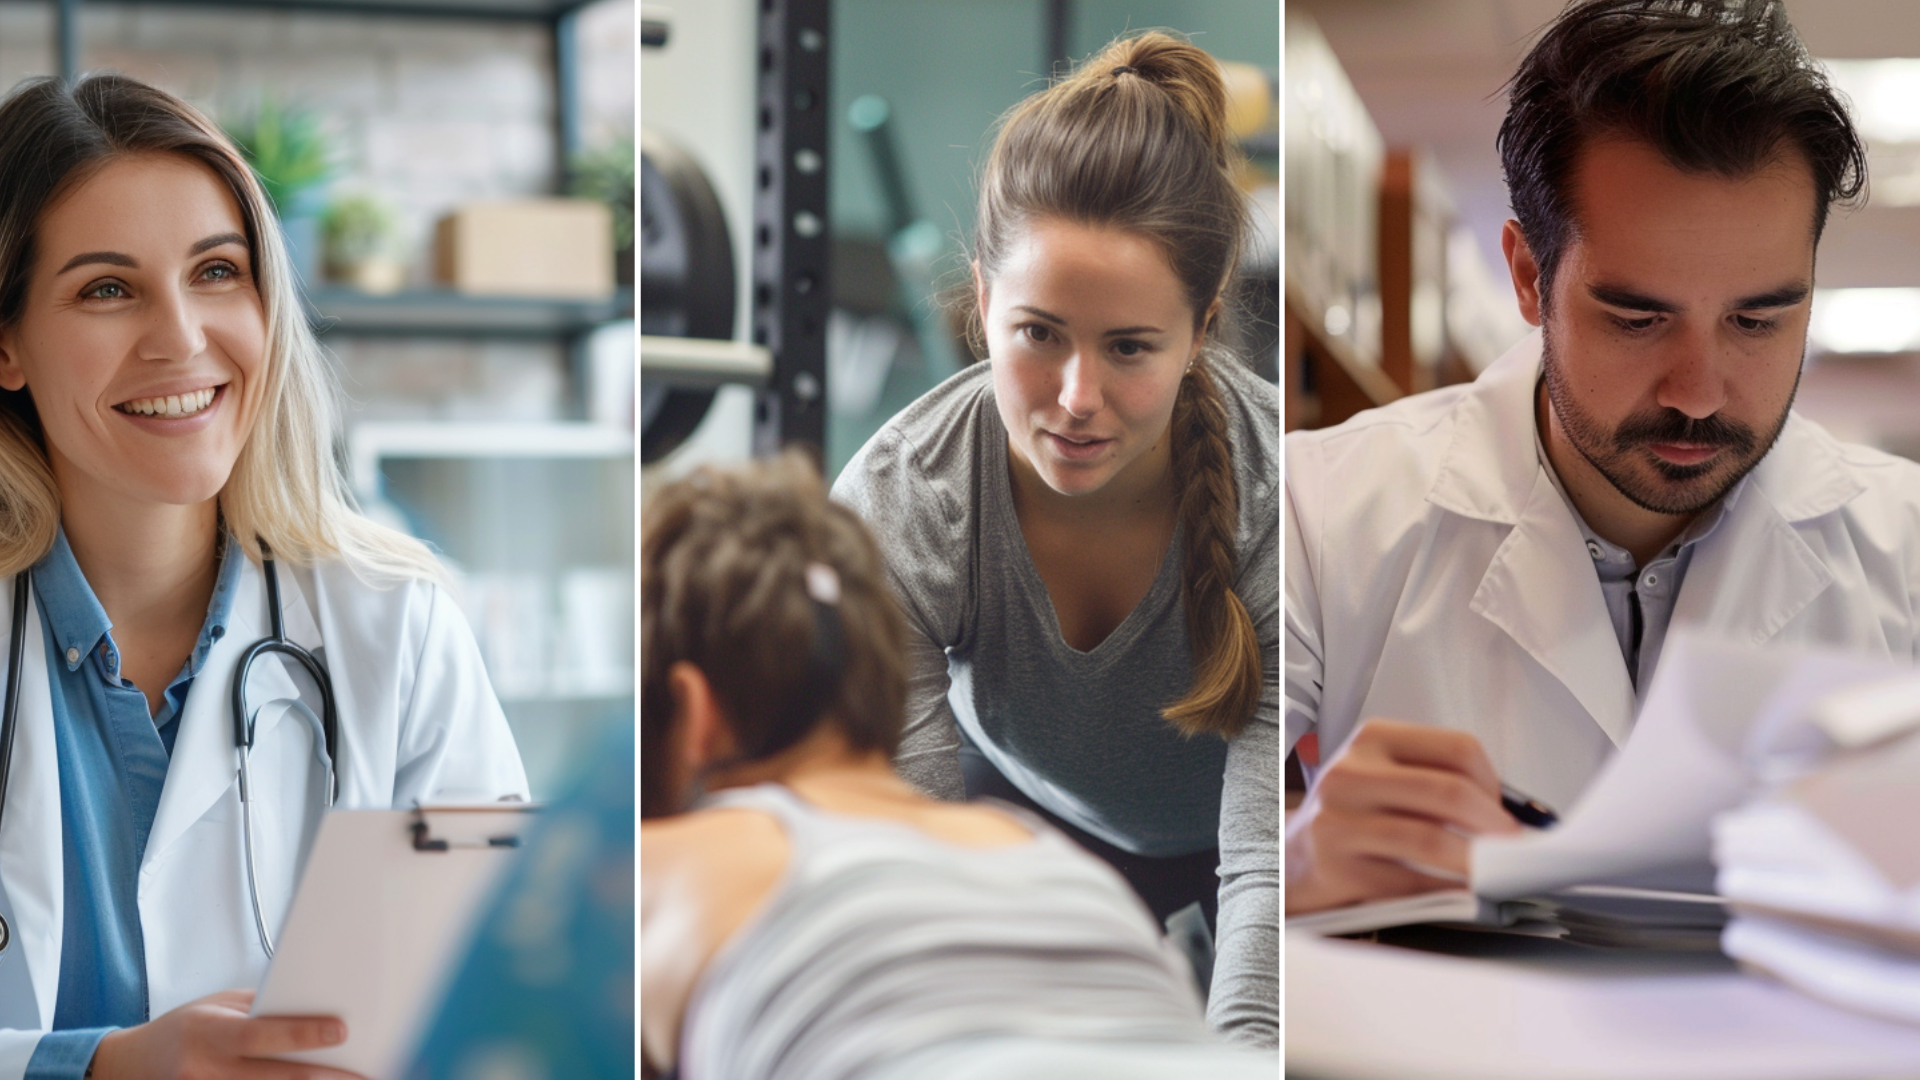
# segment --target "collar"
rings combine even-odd
[[[187,675],[197,676],[211,647],[225,636],[230,620],[234,597],[241,570],[247,560],[229,534],[223,531],[220,536],[219,563],[214,591],[210,599],[207,616],[188,662]]]
[[[59,528],[52,549],[32,568],[33,586],[64,663],[69,671],[75,671],[103,640],[111,628],[111,622],[77,564],[63,529]]]
[[[1541,362],[1541,335],[1537,328],[1487,368],[1454,406],[1450,418],[1452,427],[1442,464],[1428,493],[1428,500],[1439,507],[1470,518],[1512,525],[1519,522],[1541,465],[1535,456],[1518,449],[1539,444],[1533,397]],[[1787,522],[1808,520],[1834,511],[1861,493],[1865,486],[1845,464],[1839,444],[1819,426],[1791,411],[1774,447],[1721,504],[1729,514],[1748,488],[1758,488],[1767,503]]]
[[[1629,551],[1600,535],[1586,522],[1551,463],[1536,419],[1534,426],[1534,448],[1539,467],[1561,498],[1582,534],[1604,580],[1633,578],[1639,569]],[[1742,476],[1710,509],[1696,514],[1676,537],[1648,562],[1649,566],[1674,557],[1715,531],[1737,503],[1751,475]],[[1536,381],[1535,394],[1540,392]]]
[[[105,642],[110,642],[111,621],[74,558],[63,528],[59,528],[52,548],[32,569],[34,587],[61,654],[61,660],[72,672]],[[186,675],[197,675],[211,646],[225,635],[243,557],[229,557],[239,549],[222,533],[216,582],[205,621],[187,663]],[[105,656],[106,670],[118,675],[117,657]]]

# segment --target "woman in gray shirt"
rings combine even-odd
[[[1218,912],[1209,1022],[1238,1041],[1275,1046],[1278,1008],[1278,391],[1217,346],[1216,328],[1246,227],[1217,65],[1204,51],[1162,33],[1119,40],[1068,79],[1018,105],[1005,119],[982,178],[973,261],[975,330],[990,359],[955,376],[894,418],[843,470],[833,492],[875,528],[910,626],[908,724],[895,767],[922,790],[946,799],[987,792],[1036,808],[1117,867],[1160,915],[1196,899]],[[985,760],[963,776],[963,740]]]

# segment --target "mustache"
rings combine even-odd
[[[1615,450],[1623,452],[1653,443],[1684,443],[1693,445],[1732,448],[1739,455],[1751,454],[1758,444],[1758,437],[1752,428],[1740,422],[1726,419],[1716,414],[1697,420],[1675,409],[1656,409],[1631,415],[1616,428],[1612,439]]]

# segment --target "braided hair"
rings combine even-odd
[[[1232,178],[1238,155],[1228,131],[1226,87],[1217,64],[1206,52],[1170,34],[1155,31],[1119,39],[1049,88],[1019,103],[1004,117],[980,181],[972,260],[983,281],[990,281],[1023,229],[1044,218],[1112,228],[1150,237],[1163,249],[1206,341],[1180,384],[1171,420],[1171,455],[1178,516],[1184,538],[1182,596],[1194,661],[1192,682],[1183,696],[1162,710],[1163,717],[1187,734],[1236,735],[1249,720],[1260,695],[1263,665],[1250,613],[1236,594],[1238,505],[1227,411],[1211,373],[1217,365],[1239,362],[1219,346],[1218,306],[1237,267],[1247,222],[1247,202]],[[970,308],[975,349],[984,353],[979,311]]]

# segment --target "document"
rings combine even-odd
[[[1505,900],[1580,884],[1609,882],[1668,871],[1696,878],[1710,872],[1711,822],[1714,816],[1739,804],[1767,784],[1769,770],[1801,768],[1831,751],[1831,741],[1810,718],[1816,706],[1833,692],[1906,676],[1911,669],[1886,660],[1828,650],[1776,649],[1736,644],[1677,629],[1666,643],[1656,675],[1630,737],[1555,828],[1522,836],[1475,838],[1471,850],[1471,888],[1482,897]]]
[[[1886,697],[1898,700],[1916,685],[1913,669],[1887,660],[1823,649],[1771,648],[1734,643],[1677,628],[1668,641],[1631,736],[1554,828],[1513,837],[1476,837],[1471,846],[1469,887],[1408,899],[1380,901],[1288,920],[1288,929],[1335,935],[1423,922],[1469,922],[1496,927],[1539,917],[1543,902],[1563,921],[1569,907],[1581,908],[1574,920],[1605,936],[1649,940],[1670,914],[1689,939],[1708,929],[1700,905],[1714,903],[1711,822],[1786,775],[1808,768],[1835,748],[1835,718],[1821,716],[1823,706]],[[1615,886],[1637,895],[1629,909],[1593,910],[1591,886]],[[1848,706],[1847,715],[1871,718],[1874,730],[1899,726],[1864,707]]]
[[[1401,898],[1371,902],[1289,917],[1286,921],[1287,931],[1333,936],[1361,933],[1398,926],[1439,923],[1489,925],[1503,925],[1505,921],[1498,905],[1482,899],[1464,888],[1437,891]]]
[[[1920,856],[1913,839],[1913,823],[1920,815],[1920,735],[1911,728],[1920,711],[1920,681],[1910,680],[1895,693],[1854,693],[1827,701],[1816,718],[1845,747],[1814,770],[1714,821],[1714,859],[1719,869],[1718,886],[1738,916],[1727,927],[1723,948],[1730,956],[1819,998],[1868,1013],[1920,1023]]]
[[[1681,892],[1620,885],[1581,885],[1538,896],[1496,902],[1463,889],[1437,891],[1401,898],[1371,902],[1291,917],[1286,922],[1287,931],[1326,936],[1342,936],[1413,925],[1465,927],[1609,948],[1651,948],[1672,951],[1704,951],[1716,949],[1728,916],[1721,898],[1706,891]]]
[[[525,804],[427,807],[417,811],[335,810],[324,818],[251,1015],[259,1016],[338,1016],[347,1024],[348,1040],[337,1047],[286,1055],[287,1059],[332,1066],[380,1080],[399,1080],[420,1034],[472,932],[484,900],[512,858],[517,836],[531,817]]]

